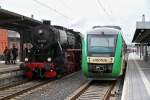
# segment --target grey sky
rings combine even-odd
[[[135,31],[135,25],[136,21],[138,21],[142,19],[141,17],[143,13],[144,14],[146,15],[146,20],[150,19],[150,12],[149,8],[150,1],[148,0],[0,0],[0,4],[2,8],[30,17],[32,13],[36,17],[34,18],[40,20],[44,19],[48,19],[52,21],[52,24],[56,24],[61,25],[79,30],[83,32],[83,33],[88,29],[95,25],[120,25],[122,28],[124,33],[123,34],[124,37],[127,42],[131,42],[133,36]],[[68,17],[68,18],[65,17],[56,13],[49,8],[41,5],[35,1],[39,1],[47,6],[48,6]],[[103,7],[102,7],[97,3],[100,2]]]

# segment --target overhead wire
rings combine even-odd
[[[66,19],[70,19],[70,18],[57,10],[53,8],[48,5],[37,0],[32,0],[35,2],[44,7],[49,9],[58,14],[66,18]]]
[[[56,0],[58,1],[66,8],[68,9],[66,10],[71,10],[71,8],[62,0]]]
[[[111,16],[107,11],[103,5],[100,0],[97,0],[98,4],[106,14],[112,23],[113,23],[113,22],[110,16]],[[127,37],[124,33],[123,35],[125,39],[126,38],[127,40]]]
[[[112,23],[112,20],[109,13],[107,11],[103,5],[100,0],[97,0],[98,5],[100,6],[107,16]]]

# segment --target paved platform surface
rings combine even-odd
[[[150,100],[150,60],[149,58],[149,62],[144,62],[142,58],[141,60],[140,57],[134,53],[130,54],[129,53],[129,58],[128,62],[127,67],[125,78],[123,89],[122,96],[121,100]]]
[[[1,62],[0,65],[0,73],[3,73],[9,71],[18,70],[19,68],[19,63],[20,65],[19,61],[17,64],[6,64],[3,62]]]

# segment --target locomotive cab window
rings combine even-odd
[[[116,35],[109,35],[95,34],[89,34],[88,37],[88,54],[92,56],[92,54],[109,54],[114,55],[115,49],[115,47]]]

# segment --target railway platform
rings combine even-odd
[[[122,94],[122,96],[121,100],[150,100],[150,68],[149,64],[150,66],[150,61],[148,62],[146,62],[136,54],[134,53],[133,53],[129,55],[129,59],[128,61],[126,73],[124,83]]]
[[[1,62],[0,65],[0,73],[4,73],[10,71],[19,70],[19,64],[21,63],[13,64],[4,64],[4,62]]]
[[[13,85],[13,82],[23,79],[22,78],[23,73],[22,70],[20,70],[19,66],[20,62],[16,62],[18,63],[14,65],[15,64],[6,64],[2,61],[0,61],[0,87],[1,87],[5,85],[11,84],[12,83]]]

